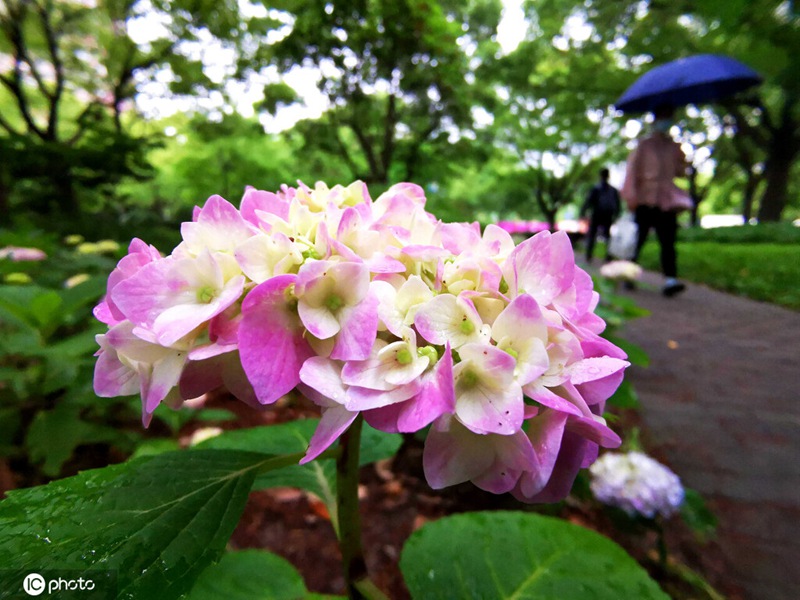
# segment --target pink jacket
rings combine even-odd
[[[686,157],[680,146],[667,135],[655,132],[642,139],[627,159],[625,182],[621,190],[621,195],[631,210],[640,205],[654,206],[664,210],[674,210],[675,195],[677,188],[673,182],[674,177],[685,175]]]

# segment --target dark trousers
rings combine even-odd
[[[586,260],[591,262],[597,235],[601,230],[607,241],[610,239],[610,228],[614,219],[612,214],[595,211],[592,215],[589,226],[586,239]],[[606,260],[609,259],[608,249],[606,251]]]
[[[651,228],[655,229],[659,241],[662,272],[667,277],[677,277],[676,252],[675,248],[677,229],[677,214],[672,211],[665,211],[649,206],[637,206],[635,213],[635,218],[638,228],[638,236],[634,262],[638,262],[639,254],[646,241]]]

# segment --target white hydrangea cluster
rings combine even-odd
[[[658,515],[668,517],[677,511],[684,499],[684,490],[677,475],[661,463],[640,452],[605,453],[589,468],[592,477],[591,489],[596,498],[606,504],[620,508],[631,516],[640,515],[647,518],[653,518]]]
[[[603,264],[600,269],[600,274],[604,277],[614,280],[633,281],[639,280],[642,275],[642,268],[637,264],[631,261],[623,260],[616,260]]]

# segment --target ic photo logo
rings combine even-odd
[[[41,575],[37,573],[30,573],[23,579],[23,590],[30,596],[39,596],[46,590],[48,595],[58,592],[67,591],[90,591],[95,589],[95,584],[93,580],[80,577],[76,579],[68,579],[60,577],[47,580]]]
[[[39,596],[45,590],[46,584],[46,579],[37,573],[30,573],[25,578],[23,582],[23,589],[29,596]]]

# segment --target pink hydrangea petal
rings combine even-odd
[[[523,292],[532,295],[540,305],[547,306],[571,285],[574,275],[574,254],[568,236],[564,231],[553,234],[545,231],[537,234],[517,246],[507,259],[503,271],[512,295]]]
[[[165,399],[172,389],[178,385],[182,371],[187,359],[185,352],[173,352],[152,365],[139,364],[140,390],[145,414],[152,414],[161,402]]]
[[[171,346],[198,327],[221,313],[235,302],[242,296],[245,280],[243,276],[237,276],[226,283],[213,300],[205,304],[201,303],[185,304],[178,305],[167,308],[156,317],[152,324],[152,329],[156,334],[160,343],[166,346]]]
[[[407,385],[399,386],[387,391],[381,391],[355,387],[349,387],[347,393],[345,406],[350,410],[357,411],[373,409],[406,401],[416,395],[421,387],[418,381]]]
[[[567,430],[577,434],[591,441],[600,446],[607,448],[615,448],[621,446],[621,438],[605,424],[589,417],[570,417],[567,422]]]
[[[300,380],[299,372],[305,360],[312,356],[313,352],[303,337],[303,327],[297,315],[288,304],[285,294],[288,287],[296,283],[297,276],[283,275],[264,282],[249,292],[242,305],[242,319],[239,329],[239,349],[243,368],[261,404],[271,404],[293,389]]]
[[[519,486],[512,492],[515,497],[521,501],[535,503],[553,503],[564,499],[569,493],[586,455],[595,452],[592,448],[593,444],[582,437],[565,430],[558,456],[550,477],[545,486],[537,493],[533,495],[522,494]]]
[[[584,415],[589,411],[584,412],[571,401],[557,394],[550,389],[542,386],[529,385],[523,388],[525,394],[529,397],[546,407],[561,412],[578,416]]]
[[[522,475],[516,488],[514,494],[518,499],[533,498],[544,489],[550,479],[556,464],[565,430],[566,424],[568,418],[567,414],[557,411],[543,410],[535,417],[529,420],[527,434],[531,442],[536,457],[534,467]]]
[[[626,361],[610,357],[597,357],[595,358],[587,358],[572,364],[567,369],[570,380],[577,389],[588,405],[606,401],[616,390],[622,381],[624,374],[624,369],[631,365]]]
[[[454,255],[458,255],[465,251],[473,250],[480,244],[481,238],[480,225],[476,222],[471,223],[441,223],[437,226],[437,230],[441,237],[442,246]]]
[[[327,407],[339,405],[344,405],[347,387],[343,382],[341,377],[342,363],[320,356],[312,356],[303,363],[299,373],[300,381],[316,393],[307,395],[307,390],[303,390],[304,394],[319,406]]]
[[[242,217],[238,210],[229,202],[220,196],[214,194],[206,202],[193,222],[184,222],[181,226],[181,234],[184,241],[187,246],[196,250],[203,249],[218,251],[233,252],[237,244],[256,233]]]
[[[271,192],[248,188],[245,193],[240,204],[240,212],[243,219],[251,224],[255,226],[260,226],[262,222],[258,216],[257,211],[276,215],[284,221],[288,221],[290,204],[288,201]]]
[[[444,414],[453,413],[455,406],[455,394],[453,382],[453,369],[452,356],[448,345],[444,354],[432,369],[423,375],[419,392],[412,398],[404,402],[392,404],[382,408],[364,412],[365,420],[376,429],[393,433],[407,433],[419,431]]]
[[[441,489],[448,486],[469,481],[484,472],[491,467],[494,459],[493,455],[487,452],[484,446],[479,443],[481,437],[468,431],[457,423],[452,423],[452,427],[445,429],[435,427],[431,428],[426,439],[423,455],[423,466],[427,483],[434,489]]]
[[[320,422],[311,438],[308,449],[305,456],[300,460],[300,464],[305,464],[315,459],[334,443],[340,435],[346,431],[358,415],[358,412],[352,412],[341,406],[334,406],[327,408],[323,408]]]
[[[384,255],[376,254],[364,261],[370,272],[375,273],[402,273],[406,271],[406,266],[401,262],[393,258]]]
[[[179,390],[182,397],[186,399],[196,398],[223,385],[222,366],[222,361],[221,356],[217,355],[211,357],[198,360],[189,360],[184,369],[179,382]]]
[[[100,397],[112,397],[132,395],[139,391],[139,378],[137,372],[121,362],[116,351],[110,347],[101,348],[97,353],[98,359],[95,365],[93,384],[95,394]]]
[[[628,357],[624,351],[604,338],[597,335],[591,334],[587,335],[584,333],[579,336],[581,340],[580,344],[582,353],[585,358],[596,357],[610,357],[624,360]]]
[[[162,259],[156,247],[148,245],[138,238],[134,238],[129,245],[128,254],[122,258],[109,276],[105,301],[106,307],[111,316],[110,321],[108,316],[103,313],[102,323],[110,324],[120,322],[126,318],[113,301],[111,297],[111,292],[118,283],[133,276],[145,265]]]
[[[331,353],[331,358],[342,360],[363,360],[368,358],[377,335],[378,315],[377,311],[378,298],[370,292],[359,304],[342,308],[340,317],[341,329],[336,337],[335,343]]]
[[[497,225],[493,224],[488,224],[484,230],[481,243],[484,252],[491,257],[506,256],[512,252],[515,246],[513,239],[509,233]]]
[[[462,362],[454,369],[456,394],[456,406],[455,411],[459,421],[476,433],[494,433],[509,435],[519,430],[524,417],[524,406],[522,389],[513,379],[515,360],[511,356],[495,347],[477,343],[464,345],[460,351]],[[475,370],[477,381],[468,386],[460,384],[459,380],[466,369]]]
[[[502,436],[494,435],[490,436],[495,454],[495,460],[492,466],[485,472],[472,480],[477,487],[496,494],[501,494],[511,491],[516,485],[522,473],[536,465],[536,455],[529,439],[522,430],[510,436]]]
[[[124,320],[124,315],[118,311],[113,312],[106,298],[104,298],[93,308],[93,314],[96,319],[110,327],[112,327]]]
[[[471,300],[466,297],[460,299],[448,294],[440,294],[419,307],[415,315],[414,323],[421,336],[430,343],[441,345],[448,341],[455,350],[467,343],[479,341],[482,323],[480,316]],[[463,327],[468,321],[469,327]]]
[[[341,331],[341,325],[335,314],[326,306],[313,307],[301,302],[298,306],[298,314],[303,324],[311,334],[320,339],[326,339],[331,338]]]

